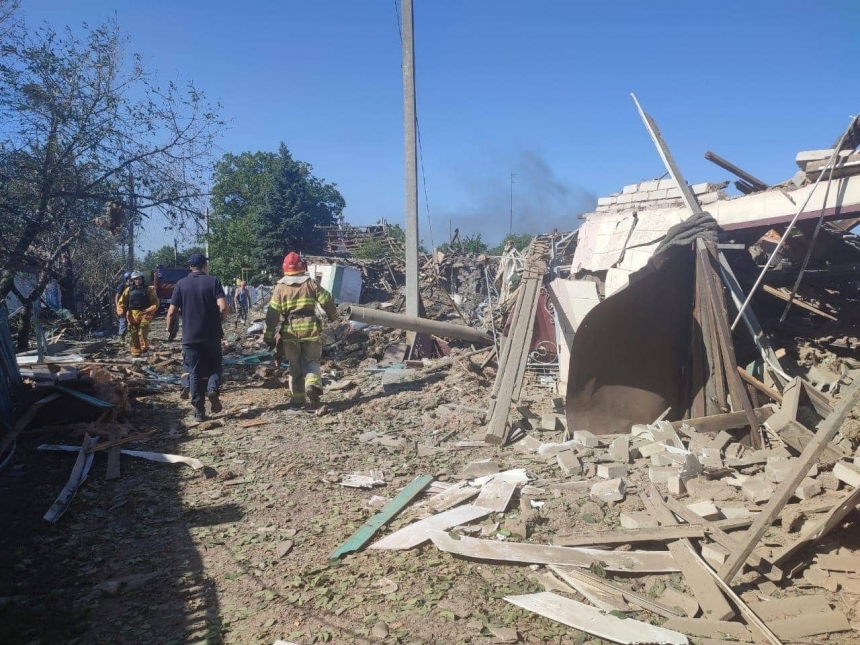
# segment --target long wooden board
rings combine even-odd
[[[553,537],[553,544],[559,546],[590,546],[653,541],[666,542],[683,538],[702,538],[706,534],[702,527],[687,525],[650,529],[624,529],[626,530],[580,532],[569,536],[559,536]]]
[[[696,559],[692,556],[693,548],[688,538],[670,543],[668,547],[683,574],[685,581],[706,614],[714,620],[729,620],[736,614],[724,597],[719,588],[712,580],[707,571],[703,570]],[[669,509],[663,504],[657,502],[663,497],[652,483],[650,497],[640,492],[640,496],[653,516],[664,526],[673,526],[677,524],[675,517]]]
[[[430,539],[427,531],[434,530],[444,530],[476,520],[492,513],[490,509],[482,508],[472,505],[463,505],[408,525],[387,536],[370,546],[371,549],[384,550],[403,550],[413,548]]]
[[[430,474],[417,477],[377,514],[356,531],[348,540],[329,556],[330,559],[337,559],[344,555],[359,549],[370,540],[379,528],[389,521],[426,487],[434,480]]]
[[[456,539],[447,533],[436,530],[428,530],[427,535],[440,550],[472,558],[488,560],[540,564],[568,565],[588,568],[596,563],[603,563],[608,571],[647,573],[675,572],[679,570],[670,552],[631,551],[621,552],[553,546],[505,541],[485,540],[460,536]]]
[[[516,489],[520,482],[513,479],[502,476],[494,476],[490,481],[483,485],[480,493],[473,503],[475,506],[487,509],[493,512],[504,513]]]
[[[514,596],[506,596],[504,600],[527,610],[568,626],[623,645],[667,644],[672,645],[688,645],[688,639],[684,634],[629,618],[621,619],[589,606],[550,592]]]

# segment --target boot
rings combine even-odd
[[[322,389],[315,385],[311,385],[306,388],[306,393],[308,400],[308,406],[310,409],[315,410],[319,407],[322,394]]]

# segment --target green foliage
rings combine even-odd
[[[504,237],[500,244],[488,250],[488,255],[498,256],[502,255],[508,242],[511,242],[518,251],[522,252],[528,247],[534,237],[529,234],[509,234]]]
[[[194,246],[179,250],[175,253],[174,247],[166,245],[155,251],[151,251],[146,254],[137,267],[146,274],[160,266],[167,267],[183,267],[187,266],[188,258],[195,253],[205,253],[205,248],[198,246]]]
[[[368,239],[361,244],[356,250],[351,253],[353,257],[361,259],[376,259],[384,257],[390,253],[389,248],[381,240],[375,239]]]
[[[277,153],[263,152],[245,152],[238,155],[227,154],[216,164],[209,237],[212,273],[226,280],[239,276],[242,268],[250,268],[262,274],[279,275],[283,256],[291,250],[307,253],[317,253],[323,250],[325,235],[319,227],[334,225],[345,207],[345,202],[335,185],[313,176],[311,164],[293,159],[286,145],[282,143]]]
[[[477,254],[486,253],[490,247],[482,240],[481,232],[473,236],[465,236],[463,239],[463,247],[465,252]]]

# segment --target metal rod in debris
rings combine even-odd
[[[489,345],[493,345],[493,339],[485,333],[471,327],[412,316],[392,313],[374,309],[352,306],[346,310],[346,319],[391,328],[417,332]]]
[[[731,327],[733,331],[741,319],[743,314],[764,278],[773,261],[778,255],[802,212],[804,211],[825,173],[835,161],[839,153],[839,147],[834,148],[829,160],[822,169],[803,203],[799,208],[781,237],[776,247],[769,257],[759,276],[741,307]],[[827,205],[825,201],[822,205],[822,212]]]

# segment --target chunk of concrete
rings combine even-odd
[[[744,519],[754,517],[758,515],[759,511],[752,511],[745,507],[727,507],[725,506],[720,508],[722,515],[727,519]]]
[[[842,482],[833,472],[822,472],[816,479],[824,490],[839,490]]]
[[[820,484],[814,479],[807,477],[799,484],[795,491],[795,496],[801,500],[806,500],[811,498],[820,494],[822,490]]]
[[[623,528],[628,529],[636,529],[655,528],[659,526],[657,520],[648,513],[643,511],[634,511],[630,512],[622,512],[620,515],[620,522]]]
[[[680,467],[674,466],[653,466],[649,466],[649,480],[653,483],[662,484],[666,484],[670,476],[680,476]]]
[[[546,413],[541,416],[540,429],[547,431],[560,431],[564,429],[564,426],[559,415],[552,413]]]
[[[573,440],[587,447],[593,448],[598,446],[599,442],[596,436],[588,431],[581,430],[573,432]]]
[[[771,482],[776,483],[780,483],[792,474],[794,460],[780,457],[768,457],[765,468],[765,477]]]
[[[708,500],[687,504],[687,508],[694,512],[701,517],[707,520],[716,520],[720,518],[720,512],[713,502]]]
[[[657,454],[666,453],[666,446],[662,444],[656,443],[651,443],[649,444],[645,444],[638,447],[638,450],[641,456],[645,458],[649,458]]]
[[[597,476],[603,479],[614,479],[623,477],[627,475],[627,467],[625,464],[611,463],[605,463],[603,464],[598,464],[597,469]]]
[[[570,475],[577,475],[581,474],[583,470],[581,462],[573,450],[565,450],[556,454],[557,463],[564,473]]]
[[[667,480],[667,486],[669,493],[675,496],[679,496],[686,493],[686,486],[684,480],[678,475],[672,475]]]
[[[730,551],[721,545],[714,543],[702,543],[701,550],[702,557],[717,569],[724,564],[730,555]]]
[[[839,461],[834,464],[832,473],[838,480],[853,488],[860,487],[860,466],[844,461]]]
[[[630,463],[630,439],[626,436],[622,436],[614,439],[611,443],[609,449],[610,457],[614,460],[623,464],[627,464]]]
[[[660,467],[667,466],[676,466],[680,465],[671,457],[673,456],[666,452],[659,453],[650,455],[650,461],[651,465]]]
[[[724,454],[727,459],[741,459],[746,449],[742,444],[736,442],[728,445],[724,450]]]
[[[763,504],[768,502],[771,498],[774,492],[774,488],[771,483],[757,476],[746,479],[740,489],[746,497],[755,504]]]
[[[619,478],[595,483],[591,489],[591,495],[594,499],[605,502],[609,502],[622,501],[625,496],[626,487],[623,479]]]

